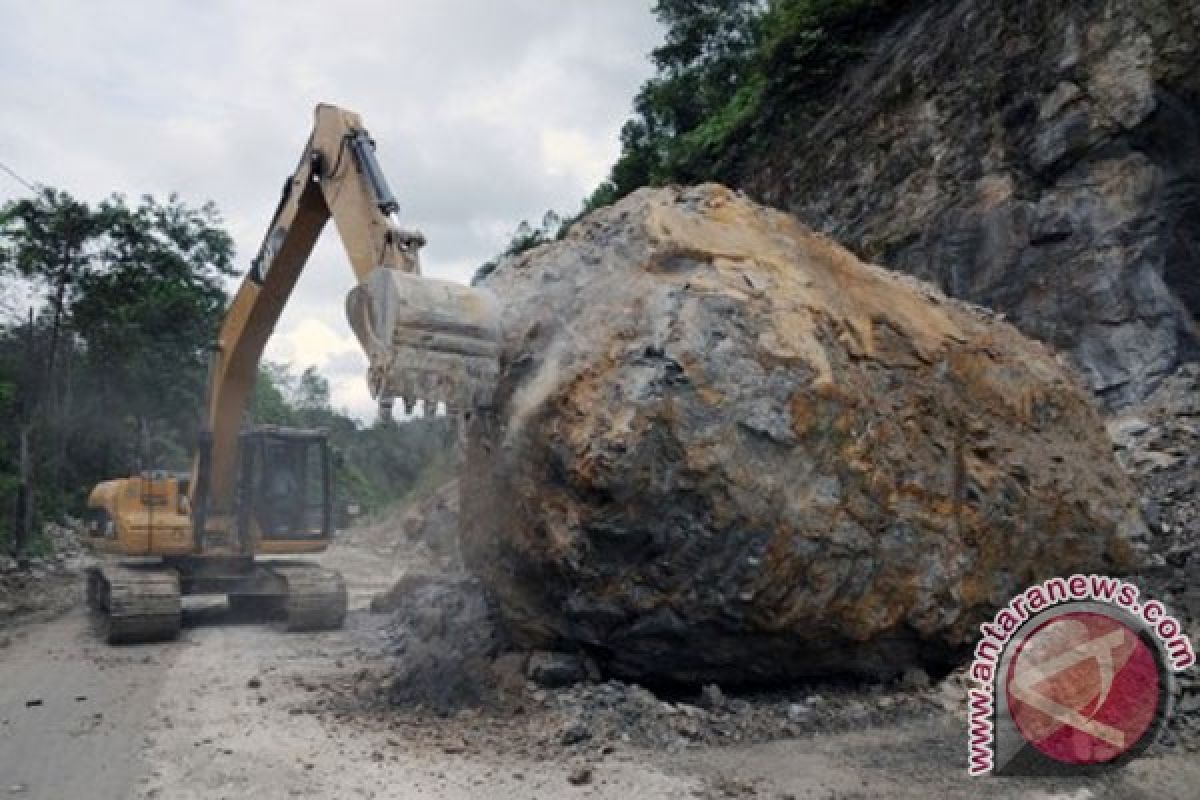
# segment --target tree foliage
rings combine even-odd
[[[211,205],[198,210],[185,207],[173,196],[163,206],[146,197],[133,209],[121,197],[102,203],[98,213],[108,221],[100,255],[101,267],[87,272],[78,282],[78,293],[69,306],[71,324],[84,343],[84,362],[94,385],[105,398],[121,394],[123,406],[137,419],[157,419],[183,429],[195,420],[211,346],[225,303],[223,280],[232,275],[233,242],[219,227],[220,219]]]
[[[547,210],[543,216],[540,224],[536,228],[524,219],[512,234],[509,242],[501,256],[486,262],[477,269],[471,281],[471,285],[477,285],[495,270],[499,263],[499,258],[515,256],[540,245],[563,237],[575,218],[565,219],[553,210]]]
[[[651,53],[657,74],[643,85],[634,101],[634,114],[621,131],[621,153],[609,176],[585,202],[585,211],[608,205],[639,187],[729,179],[737,162],[765,142],[764,132],[784,127],[859,54],[866,37],[892,18],[908,0],[657,0],[655,12],[666,31],[665,42]]]

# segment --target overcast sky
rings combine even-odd
[[[500,250],[521,219],[538,220],[547,208],[571,213],[606,174],[618,151],[618,132],[638,86],[652,71],[647,55],[662,35],[645,0],[406,0],[143,2],[39,2],[6,2],[0,32],[0,160],[29,180],[64,189],[83,199],[97,200],[116,190],[131,196],[177,192],[189,204],[215,200],[238,247],[239,269],[252,257],[311,127],[312,107],[323,100],[360,112],[378,145],[377,153],[402,206],[402,223],[425,232],[424,274],[466,282],[477,266]],[[343,299],[354,280],[330,224],[268,348],[267,358],[318,366],[333,382],[335,405],[369,417],[373,412],[363,377],[365,362],[344,320]],[[0,172],[0,203],[26,191],[20,184]]]

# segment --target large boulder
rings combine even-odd
[[[462,495],[463,557],[495,597],[506,632],[518,644],[549,649],[583,647],[611,674],[643,680],[761,682],[832,673],[885,676],[914,664],[947,664],[973,643],[975,627],[1023,586],[1051,575],[1076,570],[1112,572],[1128,567],[1140,524],[1132,494],[1089,397],[1054,353],[988,312],[947,298],[913,278],[867,264],[784,213],[768,210],[718,185],[641,191],[577,223],[566,238],[502,263],[486,282],[505,303],[501,374],[494,412],[475,415],[470,426]]]

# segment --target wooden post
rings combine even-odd
[[[34,316],[31,308],[28,313],[28,320],[24,379],[21,386],[16,411],[19,420],[18,439],[18,482],[14,512],[13,533],[11,545],[12,556],[20,561],[23,557],[31,539],[34,499],[30,445],[34,401],[32,381],[35,373],[34,362]]]
[[[30,425],[26,422],[20,426],[19,439],[19,482],[17,487],[12,546],[12,556],[19,560],[23,557],[31,536],[33,503],[29,443]]]

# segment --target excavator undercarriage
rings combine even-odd
[[[182,617],[180,582],[178,573],[158,565],[131,565],[92,567],[87,572],[86,581],[87,602],[90,609],[97,612],[104,638],[111,644],[144,642],[175,638],[180,630]]]
[[[87,600],[90,609],[96,613],[104,637],[109,643],[118,644],[166,640],[177,637],[182,623],[183,595],[226,595],[232,612],[241,617],[249,616],[279,622],[286,631],[313,631],[335,629],[342,625],[347,609],[347,592],[341,574],[306,561],[214,562],[189,559],[163,563],[128,563],[90,567],[87,573]]]

